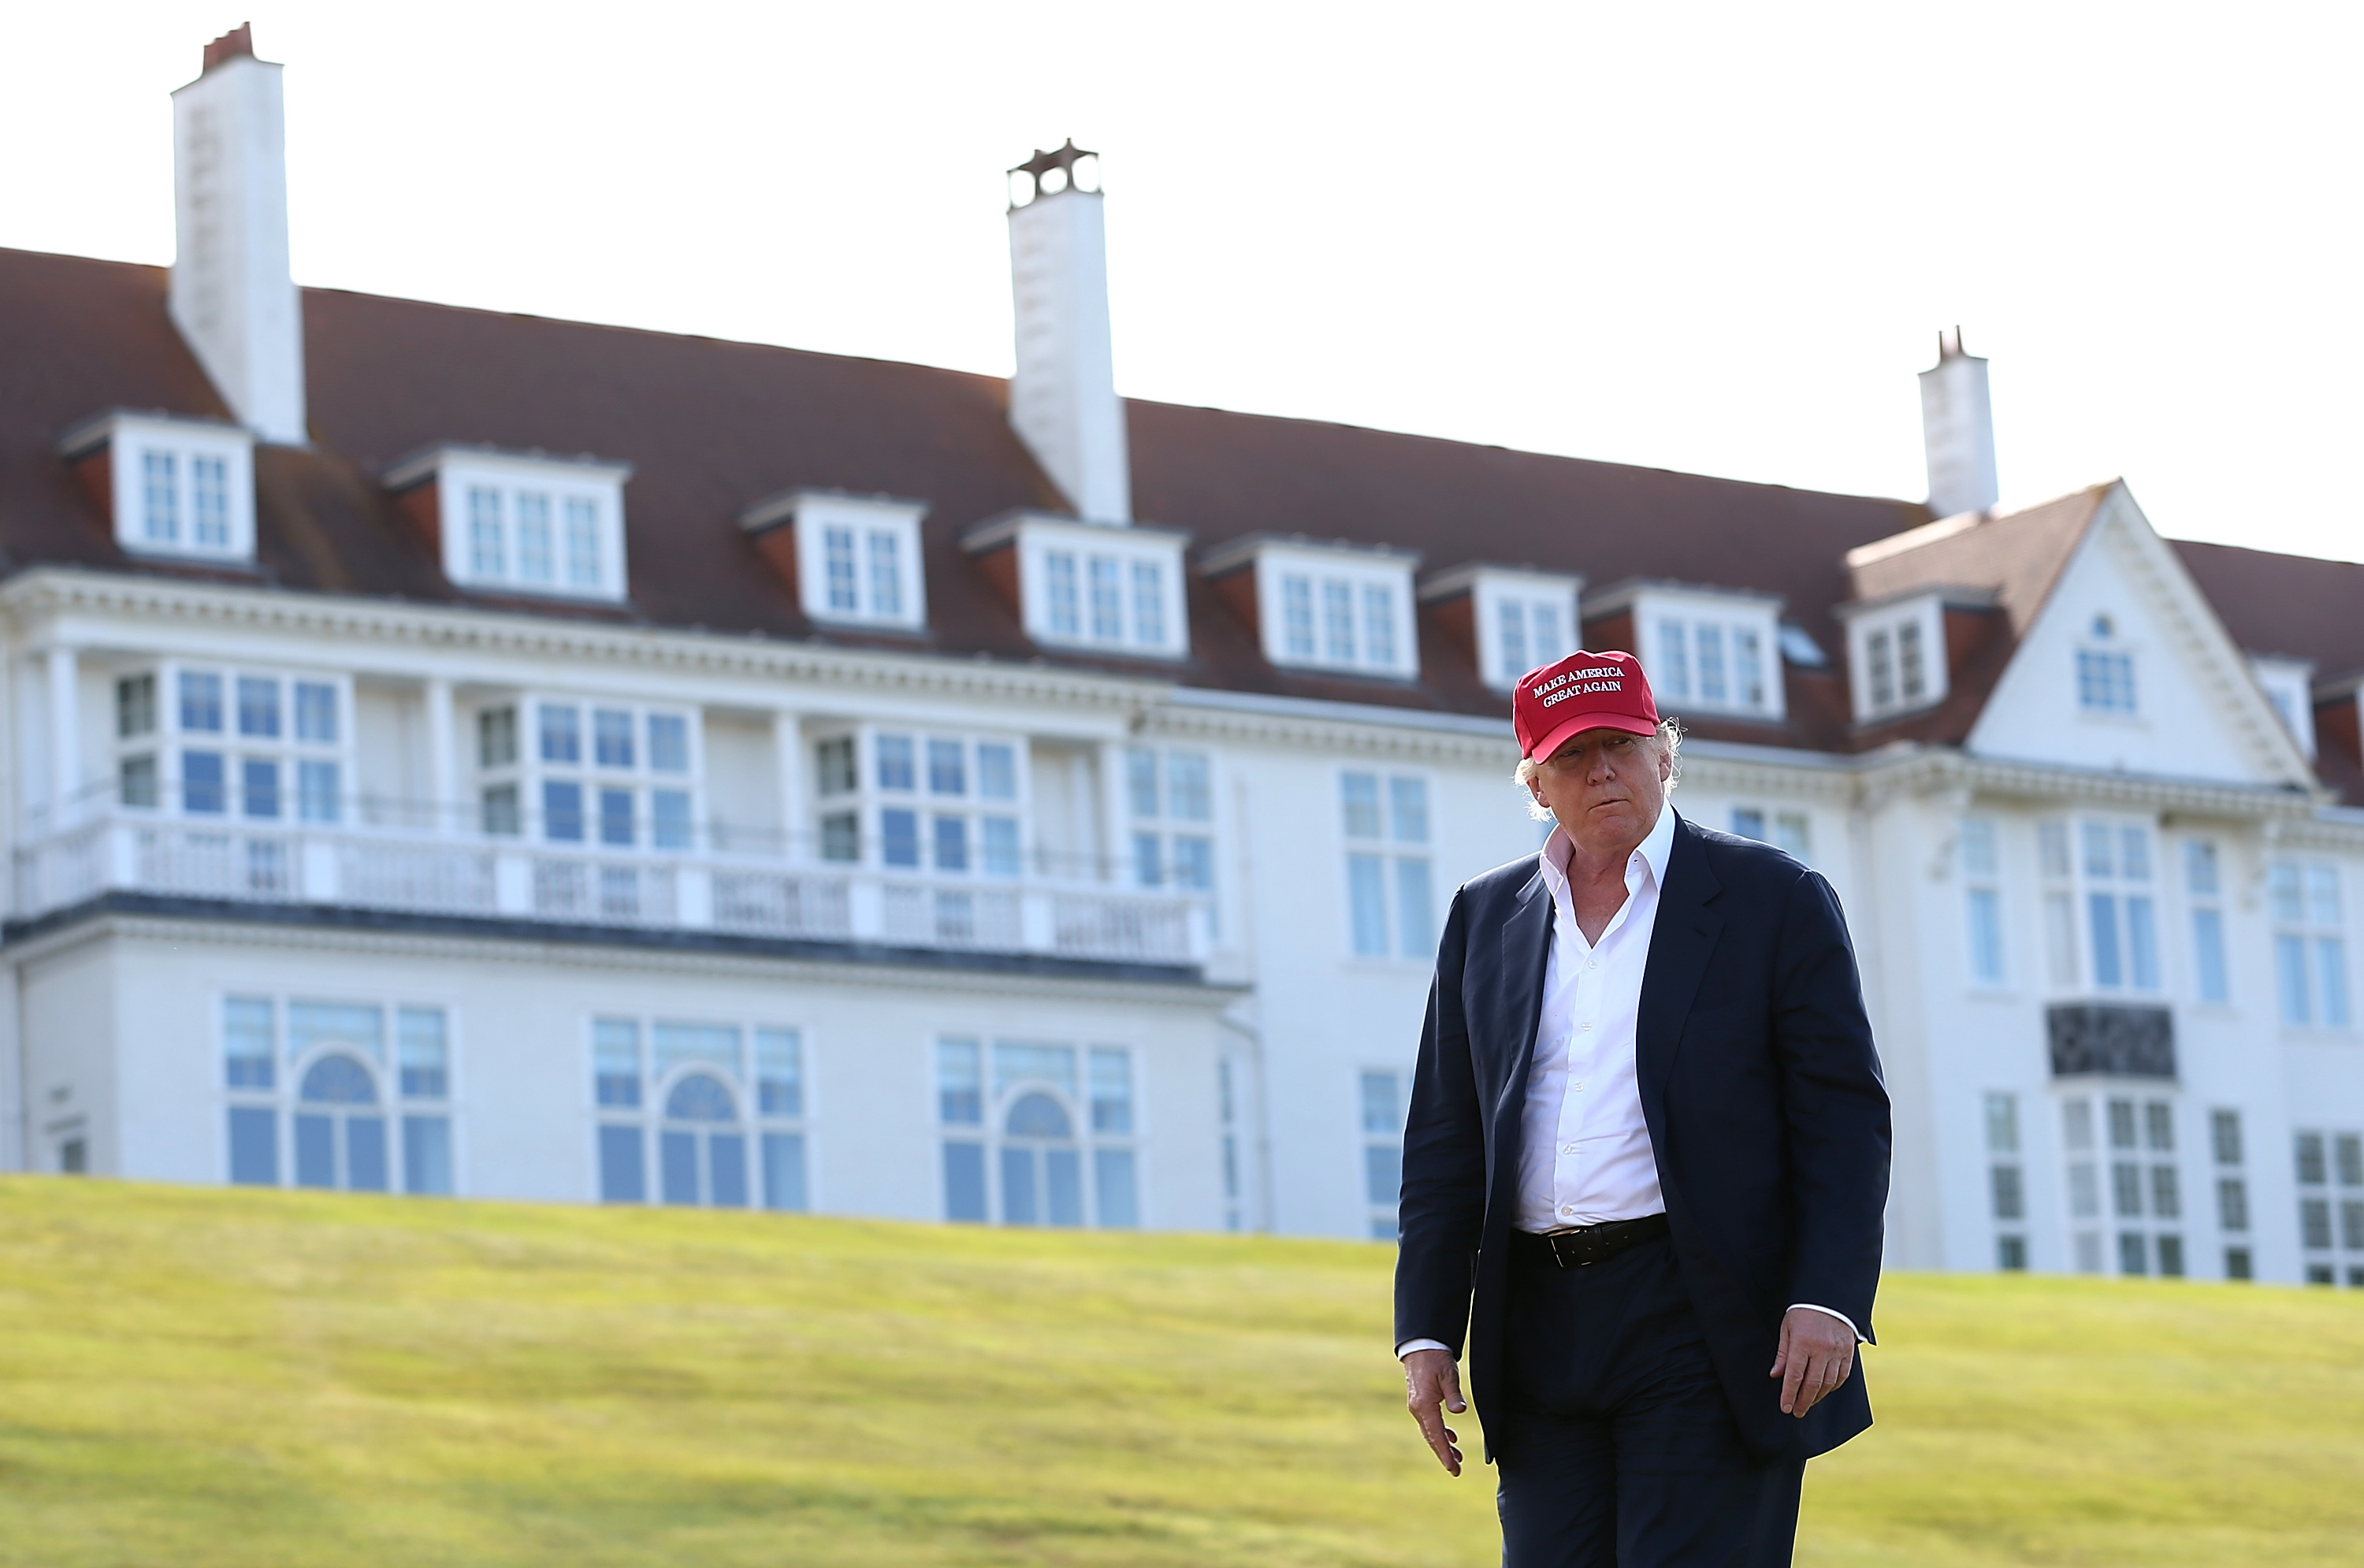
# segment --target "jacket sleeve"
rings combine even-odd
[[[1772,1037],[1783,1084],[1783,1109],[1790,1162],[1794,1246],[1785,1301],[1814,1304],[1845,1314],[1867,1340],[1872,1337],[1871,1313],[1881,1262],[1891,1139],[1890,1104],[1863,1001],[1857,963],[1837,897],[1823,877],[1810,872],[1795,880],[1786,903],[1776,960]]]
[[[1438,1340],[1460,1354],[1468,1320],[1475,1262],[1483,1222],[1487,1165],[1483,1125],[1470,1055],[1461,991],[1468,936],[1466,889],[1455,894],[1441,940],[1412,1085],[1405,1134],[1399,1204],[1399,1247],[1395,1282],[1395,1346],[1418,1338]]]

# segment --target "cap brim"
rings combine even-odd
[[[1589,729],[1611,728],[1641,736],[1656,733],[1657,724],[1625,713],[1590,713],[1575,715],[1563,719],[1528,756],[1533,761],[1546,760],[1573,737]]]

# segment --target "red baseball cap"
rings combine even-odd
[[[1513,728],[1525,758],[1541,761],[1548,758],[1572,737],[1590,728],[1614,728],[1636,734],[1655,733],[1660,717],[1648,684],[1638,661],[1628,651],[1580,651],[1530,672],[1520,680],[1513,697]]]

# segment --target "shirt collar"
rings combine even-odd
[[[1651,884],[1663,891],[1678,817],[1670,801],[1663,805],[1656,823],[1634,853],[1645,862]],[[1540,854],[1541,867],[1548,889],[1556,902],[1566,906],[1570,900],[1567,865],[1574,845],[1563,828],[1556,824]]]

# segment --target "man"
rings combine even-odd
[[[1871,1423],[1855,1346],[1869,1340],[1888,1178],[1890,1113],[1843,916],[1825,880],[1777,850],[1685,822],[1668,806],[1678,743],[1631,654],[1582,652],[1527,674],[1513,695],[1521,781],[1556,826],[1541,853],[1475,878],[1457,892],[1442,937],[1405,1135],[1395,1328],[1412,1412],[1441,1463],[1457,1476],[1462,1457],[1442,1412],[1465,1410],[1455,1368],[1466,1325],[1472,1385],[1497,1471],[1505,1568],[1789,1563],[1804,1463]]]

